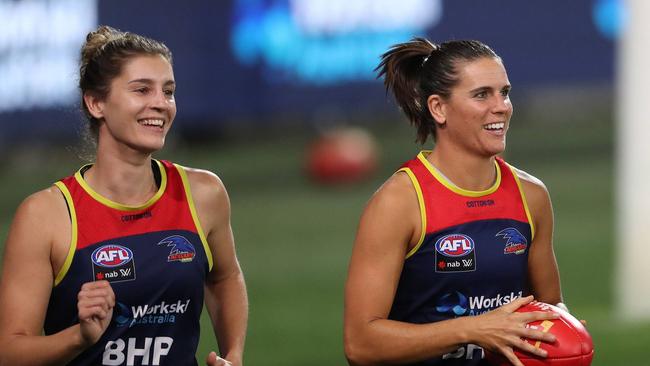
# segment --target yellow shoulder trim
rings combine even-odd
[[[427,220],[424,199],[420,185],[417,179],[414,174],[410,168],[403,168],[397,171],[400,172],[405,172],[409,177],[412,183],[417,195],[420,210],[421,222],[421,234],[417,244],[407,253],[405,259],[407,259],[413,255],[419,249],[423,242],[426,234],[426,227]]]
[[[510,165],[506,163],[510,169],[513,175],[518,187],[523,202],[524,208],[529,224],[531,227],[531,239],[534,239],[535,235],[535,228],[531,213],[528,206],[526,196],[522,185],[515,169]]]
[[[66,258],[62,267],[57,274],[55,278],[54,284],[55,288],[63,279],[67,273],[71,265],[74,255],[76,251],[77,241],[77,220],[76,213],[73,201],[70,193],[65,184],[59,181],[54,183],[63,194],[68,206],[70,214],[71,220],[71,239],[69,249]]]
[[[417,157],[435,178],[448,189],[460,195],[470,197],[481,197],[495,192],[500,185],[501,179],[501,171],[497,161],[494,162],[497,176],[494,185],[487,190],[479,191],[474,191],[462,189],[449,180],[425,158],[431,151],[421,151]]]
[[[74,176],[77,181],[87,193],[97,201],[108,207],[124,211],[134,211],[146,209],[158,201],[165,191],[167,183],[167,176],[163,166],[159,161],[155,160],[161,174],[161,183],[159,188],[155,195],[151,197],[148,201],[141,205],[135,206],[124,205],[110,200],[93,190],[86,182],[81,174],[84,165]]]
[[[190,188],[189,181],[185,169],[181,166],[177,164],[174,164],[179,173],[181,177],[188,201],[189,206],[191,214],[200,238],[204,248],[205,253],[207,257],[209,265],[209,270],[211,271],[213,267],[213,260],[212,253],[204,233],[197,214],[196,209]]]

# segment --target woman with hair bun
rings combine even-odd
[[[230,203],[224,185],[215,174],[152,158],[152,154],[161,149],[176,115],[175,88],[171,51],[162,43],[146,37],[102,26],[88,34],[81,51],[79,83],[82,108],[88,120],[89,133],[96,142],[96,159],[72,175],[25,199],[18,208],[6,243],[0,283],[0,365],[197,365],[195,355],[199,339],[199,320],[204,303],[209,313],[222,357],[213,352],[206,358],[207,365],[241,365],[247,322],[247,298],[244,280],[236,255],[230,221]]]
[[[395,45],[383,55],[377,70],[411,124],[417,129],[417,142],[436,141],[433,150],[421,152],[390,177],[371,198],[361,217],[346,281],[344,339],[346,356],[351,365],[397,364],[424,365],[487,365],[483,350],[502,354],[514,365],[523,366],[514,353],[515,349],[545,358],[547,352],[526,342],[522,338],[553,343],[554,335],[526,327],[528,322],[556,318],[557,314],[537,312],[519,313],[514,311],[535,299],[556,305],[562,301],[558,270],[552,246],[553,216],[548,191],[540,180],[510,165],[497,155],[504,152],[513,109],[509,95],[511,87],[502,59],[488,46],[478,41],[464,40],[434,44],[422,37]]]

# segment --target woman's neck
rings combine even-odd
[[[84,179],[91,188],[104,197],[114,202],[130,206],[137,206],[147,202],[150,198],[154,196],[158,189],[151,166],[151,155],[142,155],[138,156],[134,155],[128,156],[112,154],[102,154],[98,151],[96,162],[93,165],[84,175]]]
[[[494,163],[495,157],[484,157],[461,152],[463,151],[441,148],[438,144],[427,158],[428,161],[456,186],[462,189],[472,191],[481,191],[489,189],[494,185],[497,174]]]

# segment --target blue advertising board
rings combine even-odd
[[[28,1],[0,0],[0,139],[67,136],[75,133],[81,116],[78,110],[77,73],[78,51],[86,33],[101,24],[146,35],[165,42],[173,52],[177,92],[179,128],[190,128],[195,125],[232,123],[241,120],[270,124],[283,116],[307,120],[324,111],[372,115],[395,107],[388,104],[381,82],[375,79],[373,70],[381,55],[390,45],[422,35],[435,42],[468,38],[481,40],[493,47],[503,58],[516,91],[529,88],[613,82],[616,34],[621,18],[621,5],[618,0],[532,1],[505,0],[497,2],[466,0],[235,0],[218,2],[159,0],[122,1],[78,0],[38,0]]]

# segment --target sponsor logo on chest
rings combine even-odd
[[[436,241],[435,246],[435,264],[436,272],[467,272],[476,270],[476,265],[475,244],[472,238],[463,234],[457,233],[443,236]]]
[[[104,245],[94,250],[91,255],[91,259],[93,268],[93,280],[106,280],[110,282],[117,282],[134,280],[136,278],[135,273],[135,267],[134,254],[129,248],[115,244]]]
[[[178,317],[183,315],[188,311],[190,304],[190,298],[185,300],[179,300],[175,302],[170,302],[162,301],[157,304],[148,304],[131,306],[118,302],[114,314],[114,321],[119,327],[126,326],[130,328],[137,325],[152,325],[171,324],[175,323]]]
[[[523,296],[523,291],[502,293],[500,292],[492,296],[478,295],[474,295],[468,296],[458,291],[453,291],[439,297],[436,303],[436,312],[446,314],[456,317],[468,315],[471,316],[476,316],[495,309]]]

